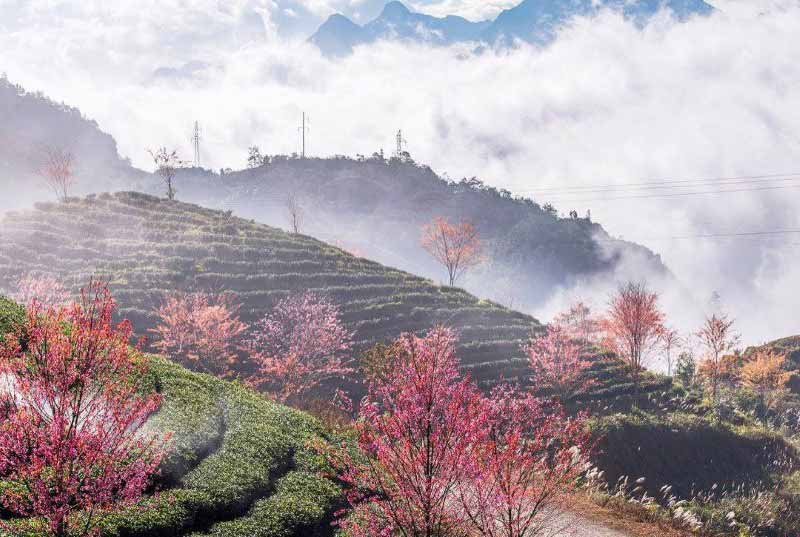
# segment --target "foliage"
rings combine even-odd
[[[630,282],[620,286],[615,294],[610,298],[607,316],[603,321],[604,337],[604,344],[628,363],[634,378],[634,383],[638,387],[640,370],[644,367],[648,355],[658,343],[663,330],[664,315],[658,306],[658,294],[650,291],[644,283]]]
[[[354,511],[340,522],[347,533],[354,536],[395,535],[452,536],[474,534],[510,537],[536,536],[543,527],[550,527],[554,515],[567,499],[564,493],[583,468],[588,444],[583,419],[568,420],[558,408],[547,406],[530,394],[522,394],[507,386],[496,388],[489,399],[481,394],[469,378],[459,378],[452,332],[439,326],[424,337],[405,335],[396,342],[392,368],[384,375],[376,376],[362,405],[362,414],[355,426],[361,454],[347,449],[330,452],[342,480],[350,486],[346,495]]]
[[[180,293],[167,296],[155,313],[160,323],[150,331],[158,336],[158,340],[154,343],[155,348],[197,371],[210,373],[219,376],[230,375],[233,367],[236,363],[241,345],[241,338],[247,327],[239,318],[240,305],[234,303],[231,296],[227,294],[212,295],[208,293]]]
[[[567,419],[559,408],[552,408],[530,394],[520,394],[506,386],[501,386],[485,401],[488,427],[485,437],[480,437],[475,456],[476,473],[458,489],[460,504],[478,535],[489,537],[531,537],[550,533],[558,529],[559,519],[570,504],[572,489],[575,481],[585,470],[591,445],[583,417]]]
[[[23,277],[17,282],[17,286],[13,298],[19,303],[28,305],[34,300],[44,307],[55,307],[63,305],[67,303],[69,299],[69,294],[60,281],[52,276],[36,276],[29,274]]]
[[[447,269],[450,287],[468,270],[484,262],[483,244],[475,227],[470,221],[462,221],[456,224],[452,224],[442,217],[437,217],[430,223],[423,228],[421,242],[424,249],[438,262]]]
[[[345,328],[341,322],[339,308],[327,299],[311,291],[286,298],[278,303],[272,311],[255,326],[253,335],[248,345],[253,353],[252,358],[259,366],[257,374],[251,381],[253,385],[264,388],[281,402],[301,397],[321,384],[331,379],[344,377],[353,371],[345,354],[351,347],[352,333]]]
[[[545,335],[531,340],[525,348],[534,380],[534,385],[539,389],[545,389],[553,393],[562,401],[567,401],[590,388],[592,384],[591,380],[582,379],[583,373],[592,363],[586,359],[584,346],[572,339],[567,331],[557,324],[549,327]]]
[[[160,406],[160,395],[139,395],[136,381],[146,370],[135,353],[127,345],[132,331],[129,323],[112,326],[113,301],[107,288],[94,284],[82,293],[82,301],[67,307],[41,307],[35,300],[31,303],[24,326],[0,345],[0,378],[4,379],[0,393],[0,475],[7,484],[0,499],[4,507],[22,516],[42,516],[53,536],[86,535],[97,525],[96,517],[111,507],[136,501],[148,485],[163,455],[164,438],[139,434],[145,421]]]
[[[705,350],[705,354],[701,362],[699,370],[711,388],[712,403],[716,404],[718,400],[719,384],[725,370],[725,356],[736,347],[739,341],[739,336],[733,330],[734,320],[730,318],[724,313],[720,314],[715,313],[706,318],[702,326],[696,334]]]
[[[0,295],[0,343],[3,342],[7,335],[14,333],[20,326],[24,325],[26,317],[26,313],[25,308],[13,301],[5,297]]]

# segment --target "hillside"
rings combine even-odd
[[[341,306],[346,325],[356,333],[356,349],[364,349],[377,342],[392,339],[402,332],[423,330],[439,322],[456,328],[461,338],[460,355],[464,364],[478,381],[515,378],[524,370],[520,346],[539,325],[534,318],[474,297],[461,289],[438,286],[428,280],[360,258],[306,236],[294,235],[221,212],[135,193],[121,193],[73,200],[67,203],[39,204],[37,210],[7,214],[0,229],[0,288],[11,289],[22,274],[30,273],[55,275],[75,291],[93,275],[107,279],[120,306],[120,314],[132,320],[139,333],[146,334],[153,325],[152,309],[160,303],[165,293],[177,290],[227,290],[243,303],[242,318],[249,323],[261,317],[276,301],[293,291],[317,290]]]
[[[439,17],[413,12],[399,1],[388,2],[380,15],[361,27],[340,14],[333,15],[308,39],[326,55],[334,57],[351,54],[354,46],[372,43],[383,40],[422,43],[430,45],[447,45],[455,43],[482,43],[494,46],[513,46],[517,41],[540,44],[545,44],[552,40],[559,29],[575,17],[596,15],[603,8],[617,11],[642,26],[661,9],[667,9],[679,20],[685,20],[694,15],[706,15],[714,9],[702,0],[580,0],[576,1],[556,0],[525,0],[517,5],[504,10],[493,20],[474,22],[455,16]]]
[[[130,162],[120,156],[114,138],[101,130],[96,122],[85,117],[78,109],[53,101],[42,94],[27,91],[2,75],[0,79],[0,189],[14,192],[13,196],[0,196],[0,210],[29,206],[33,201],[51,197],[51,193],[36,174],[43,161],[46,148],[52,148],[71,152],[75,158],[75,174],[78,181],[74,192],[88,193],[93,191],[115,189],[126,183],[130,188],[144,178],[147,174],[131,167]]]
[[[238,385],[188,371],[162,358],[152,357],[148,381],[149,389],[159,391],[165,397],[161,409],[147,424],[157,430],[173,433],[171,453],[162,465],[159,481],[160,496],[144,498],[138,505],[106,518],[100,534],[104,537],[151,537],[157,535],[204,537],[250,537],[257,534],[279,537],[334,535],[329,523],[340,503],[340,490],[334,483],[318,475],[322,469],[317,452],[307,444],[311,441],[324,441],[326,435],[320,425],[308,415],[273,403]],[[25,521],[16,520],[17,528],[25,526]],[[41,535],[33,532],[15,535]],[[0,530],[0,535],[10,535]]]
[[[297,199],[302,211],[301,231],[383,263],[439,281],[443,279],[443,271],[420,246],[421,228],[438,215],[454,220],[467,219],[474,223],[485,242],[488,262],[459,281],[468,291],[515,309],[533,311],[564,288],[592,279],[623,279],[648,273],[651,280],[671,277],[658,256],[640,245],[615,239],[589,217],[560,217],[555,208],[540,205],[528,198],[515,198],[509,192],[491,187],[474,178],[456,182],[446,180],[427,167],[406,159],[375,157],[351,159],[343,157],[302,159],[275,156],[262,166],[220,175],[184,169],[177,179],[180,198],[204,206],[232,210],[238,215],[279,227],[288,228],[286,200],[290,193]],[[163,195],[161,185],[154,182],[148,191]],[[637,274],[631,277],[624,272],[627,266],[636,266]],[[565,214],[572,207],[559,207]]]

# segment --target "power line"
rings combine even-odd
[[[782,173],[755,175],[748,175],[721,177],[716,177],[689,179],[668,179],[648,181],[644,181],[633,183],[624,183],[600,185],[570,186],[549,186],[532,189],[522,190],[516,190],[524,193],[549,192],[584,191],[598,189],[615,189],[631,187],[649,187],[655,185],[676,185],[673,187],[678,188],[683,184],[690,186],[693,184],[714,184],[734,181],[755,182],[759,182],[759,180],[780,180],[780,178],[796,178],[800,177],[800,172],[793,172],[789,173]]]
[[[667,198],[691,196],[702,195],[709,195],[733,193],[778,190],[800,188],[800,184],[796,185],[768,186],[753,188],[748,188],[724,190],[711,190],[705,191],[685,192],[658,194],[650,194],[623,196],[587,198],[557,198],[552,201],[560,202],[585,202],[608,201],[635,199],[646,199]]]
[[[776,230],[754,231],[742,232],[720,233],[712,233],[692,235],[657,237],[648,237],[629,239],[616,239],[612,238],[606,239],[594,239],[600,242],[616,242],[620,240],[641,242],[646,241],[673,240],[703,239],[716,238],[760,237],[764,236],[783,235],[800,234],[800,229],[787,229],[785,230]]]

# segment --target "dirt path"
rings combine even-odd
[[[571,512],[561,516],[562,520],[557,527],[565,528],[553,536],[556,537],[691,537],[692,534],[650,522],[645,522],[627,518],[613,511],[599,506],[583,495],[575,495]]]
[[[634,537],[629,533],[625,533],[608,527],[599,522],[591,520],[581,515],[570,513],[563,516],[559,524],[563,529],[552,537]]]

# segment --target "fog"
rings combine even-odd
[[[184,157],[191,157],[190,134],[195,119],[202,125],[202,164],[209,168],[244,167],[247,147],[255,144],[269,154],[299,152],[298,126],[303,110],[311,117],[307,151],[313,155],[392,153],[396,130],[402,129],[414,158],[453,178],[477,176],[490,184],[555,205],[561,212],[587,211],[613,235],[643,244],[660,254],[681,285],[665,290],[664,303],[673,319],[685,330],[695,323],[715,291],[719,293],[749,343],[800,332],[796,315],[800,277],[800,222],[798,211],[800,176],[763,177],[774,174],[800,174],[800,7],[797,2],[725,2],[713,16],[679,24],[663,13],[642,30],[610,12],[565,27],[551,46],[476,53],[473,47],[436,48],[386,43],[366,47],[341,60],[327,60],[303,40],[311,28],[334,8],[365,17],[376,9],[374,2],[308,1],[302,3],[240,0],[233,2],[104,3],[97,0],[58,3],[36,0],[0,2],[0,69],[16,82],[78,107],[115,138],[121,153],[139,167],[152,168],[145,148],[163,145],[178,148]],[[572,297],[584,297],[602,307],[607,289],[624,277],[648,278],[631,258],[618,275],[557,292],[557,297],[534,313],[546,319]],[[437,15],[450,8],[473,18],[492,16],[508,2],[445,1],[411,3]]]

